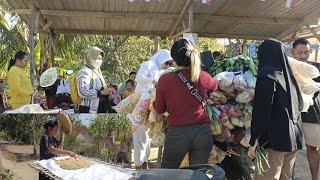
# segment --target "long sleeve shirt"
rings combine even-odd
[[[156,99],[154,103],[154,107],[157,113],[161,114],[167,112],[169,113],[168,120],[168,126],[177,126],[198,124],[209,123],[211,122],[204,109],[201,103],[192,96],[190,92],[185,85],[178,76],[174,73],[170,73],[162,76],[159,81],[156,88]],[[194,82],[194,86],[198,89],[199,94],[204,98],[206,98],[208,93],[217,90],[218,84],[213,80],[209,74],[205,72],[201,72],[198,84]],[[190,70],[181,70],[185,77],[191,82],[191,75]]]
[[[16,109],[24,105],[30,104],[31,102],[31,96],[34,91],[29,77],[22,68],[16,66],[12,66],[8,73],[8,82],[9,90],[12,96],[12,109]]]
[[[297,115],[298,119],[294,119],[295,116],[290,115],[290,110],[291,106],[297,106],[292,108],[297,108],[298,105],[290,102],[289,94],[281,85],[272,79],[265,77],[260,77],[257,81],[255,91],[255,96],[254,100],[252,117],[251,126],[251,134],[250,145],[253,146],[258,138],[260,146],[261,145],[265,144],[264,148],[270,148],[276,151],[286,152],[290,152],[294,150],[303,148],[304,144],[301,122],[301,116]],[[295,93],[292,97],[297,98],[297,93],[294,88],[291,92]]]

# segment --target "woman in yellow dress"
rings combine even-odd
[[[14,59],[11,59],[9,63],[9,70],[7,79],[10,93],[11,93],[12,99],[11,103],[12,109],[16,109],[24,105],[30,104],[31,102],[31,97],[34,91],[29,77],[24,70],[28,63],[28,58],[26,53],[22,51],[18,51],[15,55]]]

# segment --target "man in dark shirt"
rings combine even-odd
[[[302,113],[303,129],[306,144],[307,148],[307,155],[313,180],[318,180],[320,157],[319,149],[320,145],[320,108],[319,110],[320,104],[320,96],[318,91],[314,96],[314,105],[310,106],[307,113]],[[292,54],[295,59],[306,62],[308,61],[310,52],[310,43],[306,39],[300,38],[293,43],[293,47]],[[314,65],[319,69],[319,64],[315,63],[310,63]],[[320,82],[320,78],[316,78],[315,81]]]

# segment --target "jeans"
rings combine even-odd
[[[162,168],[175,169],[179,167],[186,153],[189,153],[189,159],[190,165],[204,164],[208,163],[208,159],[213,145],[213,138],[210,124],[201,124],[197,125],[193,125],[172,127],[166,128],[166,135],[163,155],[162,162]]]

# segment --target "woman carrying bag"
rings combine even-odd
[[[199,55],[197,51],[191,42],[185,39],[180,39],[173,44],[171,51],[171,55],[177,68],[177,71],[163,75],[159,80],[156,91],[156,99],[154,103],[154,107],[158,114],[168,112],[168,127],[165,134],[166,135],[162,163],[162,168],[167,168],[174,169],[179,167],[185,155],[189,152],[190,165],[203,164],[208,163],[208,158],[212,149],[213,139],[210,124],[211,122],[205,111],[204,104],[207,94],[216,90],[218,86],[208,73],[201,71],[201,63]]]

